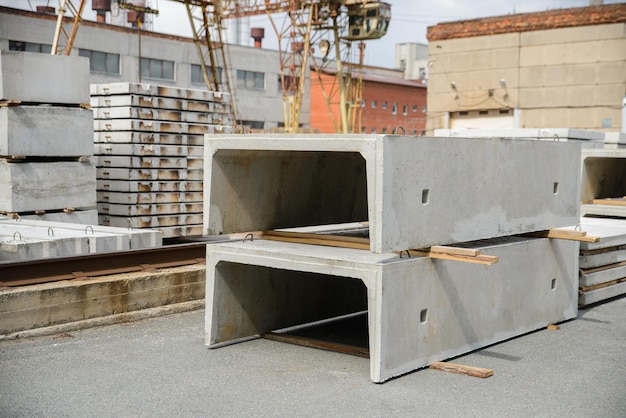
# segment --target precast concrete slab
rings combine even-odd
[[[224,125],[200,124],[196,124],[176,122],[163,122],[150,120],[132,119],[118,119],[102,120],[94,119],[93,129],[96,132],[128,131],[161,133],[172,134],[227,134],[232,132],[232,126]]]
[[[97,169],[97,179],[107,180],[111,179],[118,180],[142,181],[175,180],[187,180],[202,181],[203,177],[202,170],[168,169],[148,169],[126,168],[114,168],[105,167]]]
[[[103,203],[98,204],[99,213],[115,216],[152,216],[174,214],[202,214],[203,210],[203,204],[201,203],[179,203],[165,204],[143,205],[126,205]]]
[[[95,164],[89,160],[82,161],[69,161],[47,162],[0,163],[0,211],[7,212],[23,212],[69,208],[92,207],[96,205],[96,171]]]
[[[159,226],[158,228],[163,238],[174,238],[196,236],[202,236],[202,223],[193,224],[189,223],[184,225],[164,226]],[[106,215],[99,215],[99,224],[104,225],[109,225],[114,226],[119,224],[119,228],[123,228],[125,221],[127,226],[130,218],[117,217]],[[141,229],[132,229],[133,232]],[[133,222],[133,218],[131,218],[131,222]]]
[[[41,106],[23,106],[16,106],[0,107],[0,156],[24,156],[57,157],[86,156],[93,155],[93,147],[92,130],[93,116],[90,110],[77,107]]]
[[[184,145],[156,145],[151,143],[147,144],[109,144],[96,143],[94,145],[93,152],[98,155],[138,156],[142,156],[146,157],[150,156],[171,157],[186,157],[189,153],[189,147]]]
[[[203,146],[203,135],[190,135],[168,134],[164,134],[153,132],[136,132],[113,131],[109,132],[94,132],[94,142],[97,144],[140,144],[144,145],[151,144],[174,145],[190,145]]]
[[[582,153],[581,214],[586,215],[615,216],[626,217],[626,184],[623,180],[626,175],[626,149],[585,149]]]
[[[604,139],[605,144],[609,144],[626,145],[626,133],[622,132],[605,132],[605,141]]]
[[[91,225],[96,225],[98,222],[98,213],[94,206],[94,209],[83,208],[66,212],[60,211],[47,212],[40,214],[20,214],[21,219],[26,220],[34,220],[50,222],[68,223],[72,224]]]
[[[580,145],[569,142],[375,135],[206,135],[205,140],[205,203],[204,234],[209,235],[369,220],[371,251],[380,253],[517,234],[577,224],[579,220],[580,166]]]
[[[121,83],[97,84],[90,85],[90,94],[93,96],[133,95],[153,96],[162,97],[169,97],[183,99],[224,103],[229,103],[229,93],[212,91],[191,89],[183,89],[176,87],[139,83],[119,82]]]
[[[434,129],[434,136],[450,137],[493,138],[510,138],[536,140],[563,141],[583,141],[582,146],[586,148],[602,148],[605,141],[605,133],[603,132],[578,129],[564,128],[520,128],[516,129]]]
[[[203,194],[201,192],[164,193],[127,193],[98,191],[98,200],[103,203],[140,205],[147,204],[189,203],[202,202]]]
[[[366,310],[371,380],[380,382],[449,358],[574,317],[577,313],[578,242],[535,238],[509,237],[475,243],[469,247],[499,258],[498,263],[488,266],[422,257],[401,258],[398,254],[378,254],[367,251],[262,240],[216,243],[207,246],[205,342],[210,348],[241,341],[261,334]]]
[[[89,58],[72,55],[68,56],[1,50],[0,55],[0,100],[18,100],[24,102],[67,104],[88,104],[90,100],[89,81],[90,75]]]
[[[143,248],[157,247],[162,245],[162,238],[159,230],[151,229],[144,229],[140,230],[134,229],[113,227],[98,225],[96,216],[96,222],[90,225],[32,220],[21,218],[17,223],[32,227],[43,228],[51,228],[55,231],[59,230],[68,231],[72,231],[79,236],[85,236],[89,238],[102,236],[103,237],[111,237],[108,243],[104,243],[94,242],[90,247],[90,252],[104,252]],[[15,223],[15,220],[0,220],[0,230],[5,225]]]
[[[155,157],[150,157],[108,155],[104,156],[97,156],[97,167],[138,168],[158,169],[162,168],[181,169],[186,169],[188,164],[187,158]]]
[[[581,217],[580,229],[586,232],[588,236],[598,237],[600,242],[581,242],[580,249],[579,306],[583,306],[626,293],[626,287],[622,283],[626,281],[626,219]]]
[[[136,95],[119,95],[97,96],[92,96],[90,103],[93,108],[131,107],[154,109],[176,110],[190,112],[219,113],[227,113],[229,108],[228,104],[217,102],[204,101],[165,97]]]
[[[5,228],[0,225],[0,261],[23,261],[55,257],[69,257],[89,253],[89,246],[88,237],[62,236],[49,236],[32,232],[27,233],[24,228]]]
[[[177,193],[184,192],[203,192],[203,181],[133,181],[111,180],[97,179],[97,191],[104,191],[134,193],[154,193],[173,192]]]
[[[117,227],[140,228],[157,228],[189,225],[194,224],[198,225],[202,224],[202,213],[187,213],[183,214],[164,215],[152,216],[135,216],[131,217],[127,216],[118,216],[106,214],[102,214],[101,218],[104,219],[103,224]]]

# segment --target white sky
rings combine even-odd
[[[387,0],[392,6],[392,18],[387,35],[381,39],[367,42],[365,64],[390,68],[394,66],[395,45],[399,43],[415,42],[426,43],[427,27],[435,25],[439,22],[461,20],[518,13],[523,13],[573,7],[589,6],[590,0],[425,0]],[[146,0],[149,6],[159,10],[159,15],[153,18],[153,31],[186,36],[192,36],[184,5],[170,0]],[[58,6],[60,0],[0,0],[0,5],[34,11],[37,5]],[[251,17],[250,27],[265,27],[264,47],[277,49],[276,35],[265,17]],[[95,20],[95,15],[91,10],[91,1],[87,0],[83,18],[89,20]],[[626,0],[604,0],[604,4],[624,3]],[[73,0],[73,4],[78,4],[79,0]]]

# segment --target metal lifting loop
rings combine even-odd
[[[91,225],[87,225],[85,229],[85,234],[87,234],[88,230],[91,229],[91,234],[94,234],[94,230],[92,226]]]
[[[555,141],[559,141],[560,140],[559,135],[555,133],[553,136],[553,140]]]
[[[251,242],[253,241],[254,235],[251,233],[247,233],[249,234],[245,235],[242,241],[242,242],[246,242],[247,238],[249,237]]]
[[[410,257],[411,259],[411,255],[409,250],[403,250],[401,251],[400,252],[400,258],[404,258],[403,257],[402,255],[405,251],[406,253],[409,259]]]
[[[132,225],[132,221],[130,217],[128,219],[127,217],[128,225],[128,229],[131,230],[133,229]]]
[[[16,235],[19,235],[19,240],[22,241],[22,236],[20,232],[19,231],[15,231],[13,235],[13,241],[16,241]]]
[[[404,127],[402,126],[398,126],[394,131],[395,134],[399,134],[399,131],[402,130],[402,135],[406,135],[406,131]]]
[[[48,236],[54,236],[54,231],[52,227],[49,227],[48,230]]]
[[[582,231],[581,225],[579,224],[575,226],[575,231]]]
[[[15,218],[16,222],[21,222],[22,220],[20,215],[19,214],[15,214],[14,220]]]

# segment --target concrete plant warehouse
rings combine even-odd
[[[424,44],[413,34],[394,46],[394,61],[367,65],[368,45],[389,36],[398,2],[374,0],[246,1],[170,0],[59,0],[0,4],[0,416],[489,416],[626,417],[626,3],[620,1],[442,22],[427,27]],[[172,4],[179,8],[189,36],[159,33],[153,23]]]

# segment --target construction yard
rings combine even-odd
[[[299,416],[383,417],[394,416],[456,417],[461,416],[499,417],[618,417],[626,415],[624,360],[626,355],[626,297],[580,309],[577,319],[560,324],[560,330],[540,330],[455,358],[452,362],[492,369],[494,375],[485,379],[427,369],[422,369],[380,385],[370,383],[368,359],[261,339],[214,350],[207,349],[203,343],[203,310],[171,315],[124,324],[101,327],[47,336],[0,342],[0,415],[5,417],[48,416],[158,417]]]

